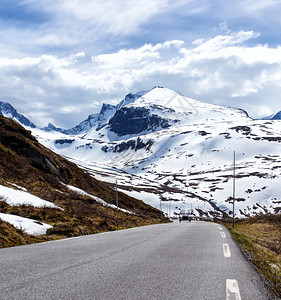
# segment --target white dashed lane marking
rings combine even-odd
[[[238,284],[238,282],[234,279],[226,279],[226,300],[241,300]]]
[[[230,249],[228,244],[223,244],[223,247],[224,257],[229,258],[231,257],[231,254]]]
[[[241,298],[238,284],[237,280],[233,279],[226,279],[226,300],[241,300]],[[228,244],[223,244],[223,249],[224,257],[226,258],[230,258],[231,256],[230,248]],[[225,239],[226,237],[226,236],[225,232],[221,231],[220,232],[221,237]],[[219,224],[217,229],[222,230],[222,228]]]

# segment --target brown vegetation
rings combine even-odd
[[[258,270],[270,284],[270,288],[279,296],[281,296],[281,215],[262,215],[255,217],[241,220],[236,223],[234,228],[228,223],[225,224],[231,232],[234,238],[241,246],[246,256],[255,266]]]

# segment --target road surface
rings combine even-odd
[[[12,248],[0,249],[0,299],[37,299],[103,299],[132,299],[150,300],[154,299],[231,300],[259,300],[268,299],[259,276],[246,260],[226,229],[217,224],[198,221],[187,222],[183,221],[170,224],[155,225],[81,237]]]

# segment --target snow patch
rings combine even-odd
[[[27,189],[16,184],[8,182],[8,184],[13,186],[20,190],[27,192]]]
[[[34,236],[46,234],[47,230],[53,227],[51,225],[37,221],[37,220],[21,217],[16,215],[0,213],[0,219],[13,225],[15,228],[23,230],[26,233],[30,235],[36,235]]]
[[[44,200],[25,191],[21,190],[15,190],[15,189],[0,185],[0,197],[2,197],[5,202],[12,206],[29,205],[36,207],[43,208],[47,207],[54,208],[63,209],[51,202]]]
[[[78,188],[70,185],[66,185],[64,184],[67,188],[79,194],[87,196],[93,199],[104,206],[110,207],[116,209],[117,209],[117,206],[112,204],[110,204],[100,198],[90,194],[81,189]],[[119,210],[130,214],[134,214],[134,213],[125,209],[119,208],[118,208]]]

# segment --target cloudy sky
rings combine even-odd
[[[121,101],[127,93],[150,89],[156,85],[165,86],[197,100],[243,108],[254,118],[269,115],[281,110],[281,0],[75,0],[0,0],[0,100],[9,102],[18,110],[39,126],[44,126],[51,122],[57,126],[68,128],[76,125],[90,114],[98,112],[103,102],[115,104]]]

